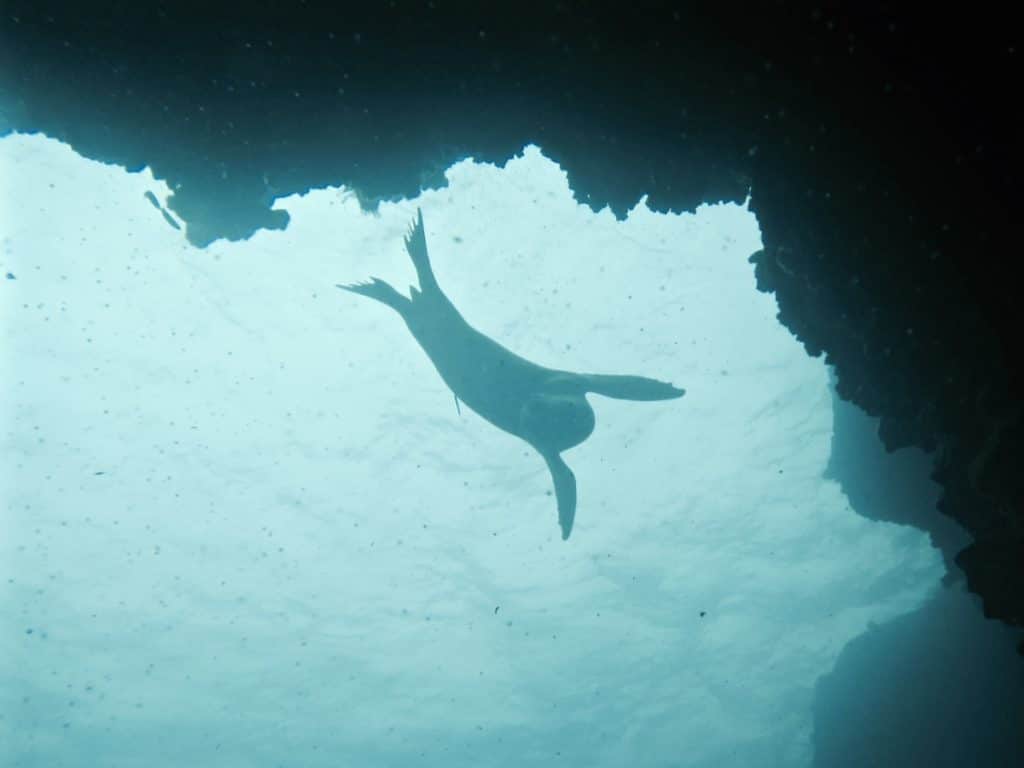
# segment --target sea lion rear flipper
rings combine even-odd
[[[369,282],[349,284],[335,284],[338,288],[374,299],[391,307],[401,314],[410,302],[408,298],[403,296],[388,283],[373,276]]]
[[[612,398],[639,401],[666,400],[680,397],[685,394],[685,390],[668,383],[640,376],[591,374],[576,374],[586,391]]]
[[[557,503],[559,522],[563,540],[568,540],[573,526],[576,507],[576,481],[573,472],[565,463],[558,454],[546,455],[545,453],[544,458],[552,475]]]
[[[416,270],[421,290],[425,292],[441,292],[433,274],[429,259],[421,210],[417,207],[417,217],[405,239],[405,246]]]

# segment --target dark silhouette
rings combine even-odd
[[[495,426],[526,441],[544,457],[553,479],[563,540],[570,537],[576,506],[576,478],[559,454],[585,440],[595,428],[595,414],[584,396],[588,392],[625,400],[662,400],[680,397],[686,392],[670,384],[638,376],[582,374],[543,367],[519,357],[469,325],[440,288],[430,266],[421,211],[404,243],[418,275],[419,289],[410,286],[411,298],[407,298],[386,282],[374,277],[368,282],[337,287],[378,300],[399,313],[444,380],[459,399]]]

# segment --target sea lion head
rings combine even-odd
[[[523,405],[520,412],[520,425],[524,436],[537,447],[559,452],[583,442],[593,431],[595,424],[594,411],[582,394],[561,394],[539,393],[530,396]]]

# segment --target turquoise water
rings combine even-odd
[[[867,627],[915,610],[937,589],[945,569],[923,532],[858,517],[835,482],[824,478],[833,431],[828,371],[777,323],[774,297],[757,292],[748,256],[760,247],[757,222],[743,205],[706,206],[691,215],[655,214],[641,201],[624,222],[577,204],[560,168],[531,146],[503,168],[466,161],[448,170],[449,186],[365,214],[345,189],[322,189],[276,202],[292,216],[288,229],[195,250],[158,208],[170,191],[150,176],[88,161],[44,137],[12,136],[0,141],[2,265],[2,464],[0,749],[11,766],[799,766],[812,764],[814,685]],[[429,360],[391,309],[333,287],[379,275],[404,292],[416,276],[401,243],[418,206],[422,209],[435,274],[467,321],[520,355],[549,367],[656,377],[687,389],[683,399],[640,403],[589,396],[598,420],[592,437],[564,454],[579,483],[573,536],[562,542],[548,468],[529,447],[457,404]]]

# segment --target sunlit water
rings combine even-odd
[[[448,171],[449,187],[365,213],[345,190],[327,189],[277,201],[292,217],[288,229],[197,250],[144,197],[170,192],[150,175],[90,162],[42,136],[0,140],[2,294],[0,605],[0,751],[9,766],[797,766],[810,764],[813,687],[845,645],[869,626],[918,607],[938,583],[943,566],[922,532],[858,518],[824,470],[829,457],[832,416],[826,369],[777,323],[774,297],[757,292],[748,256],[760,246],[756,220],[743,206],[704,206],[694,215],[660,215],[639,204],[623,222],[576,204],[563,172],[532,146],[502,168],[465,161]],[[377,275],[402,289],[415,279],[401,240],[420,205],[437,278],[468,321],[517,353],[553,368],[659,377],[688,389],[684,399],[636,404],[591,396],[598,424],[590,439],[565,454],[580,484],[573,538],[561,542],[547,469],[530,447],[461,409],[392,310],[333,287]]]

